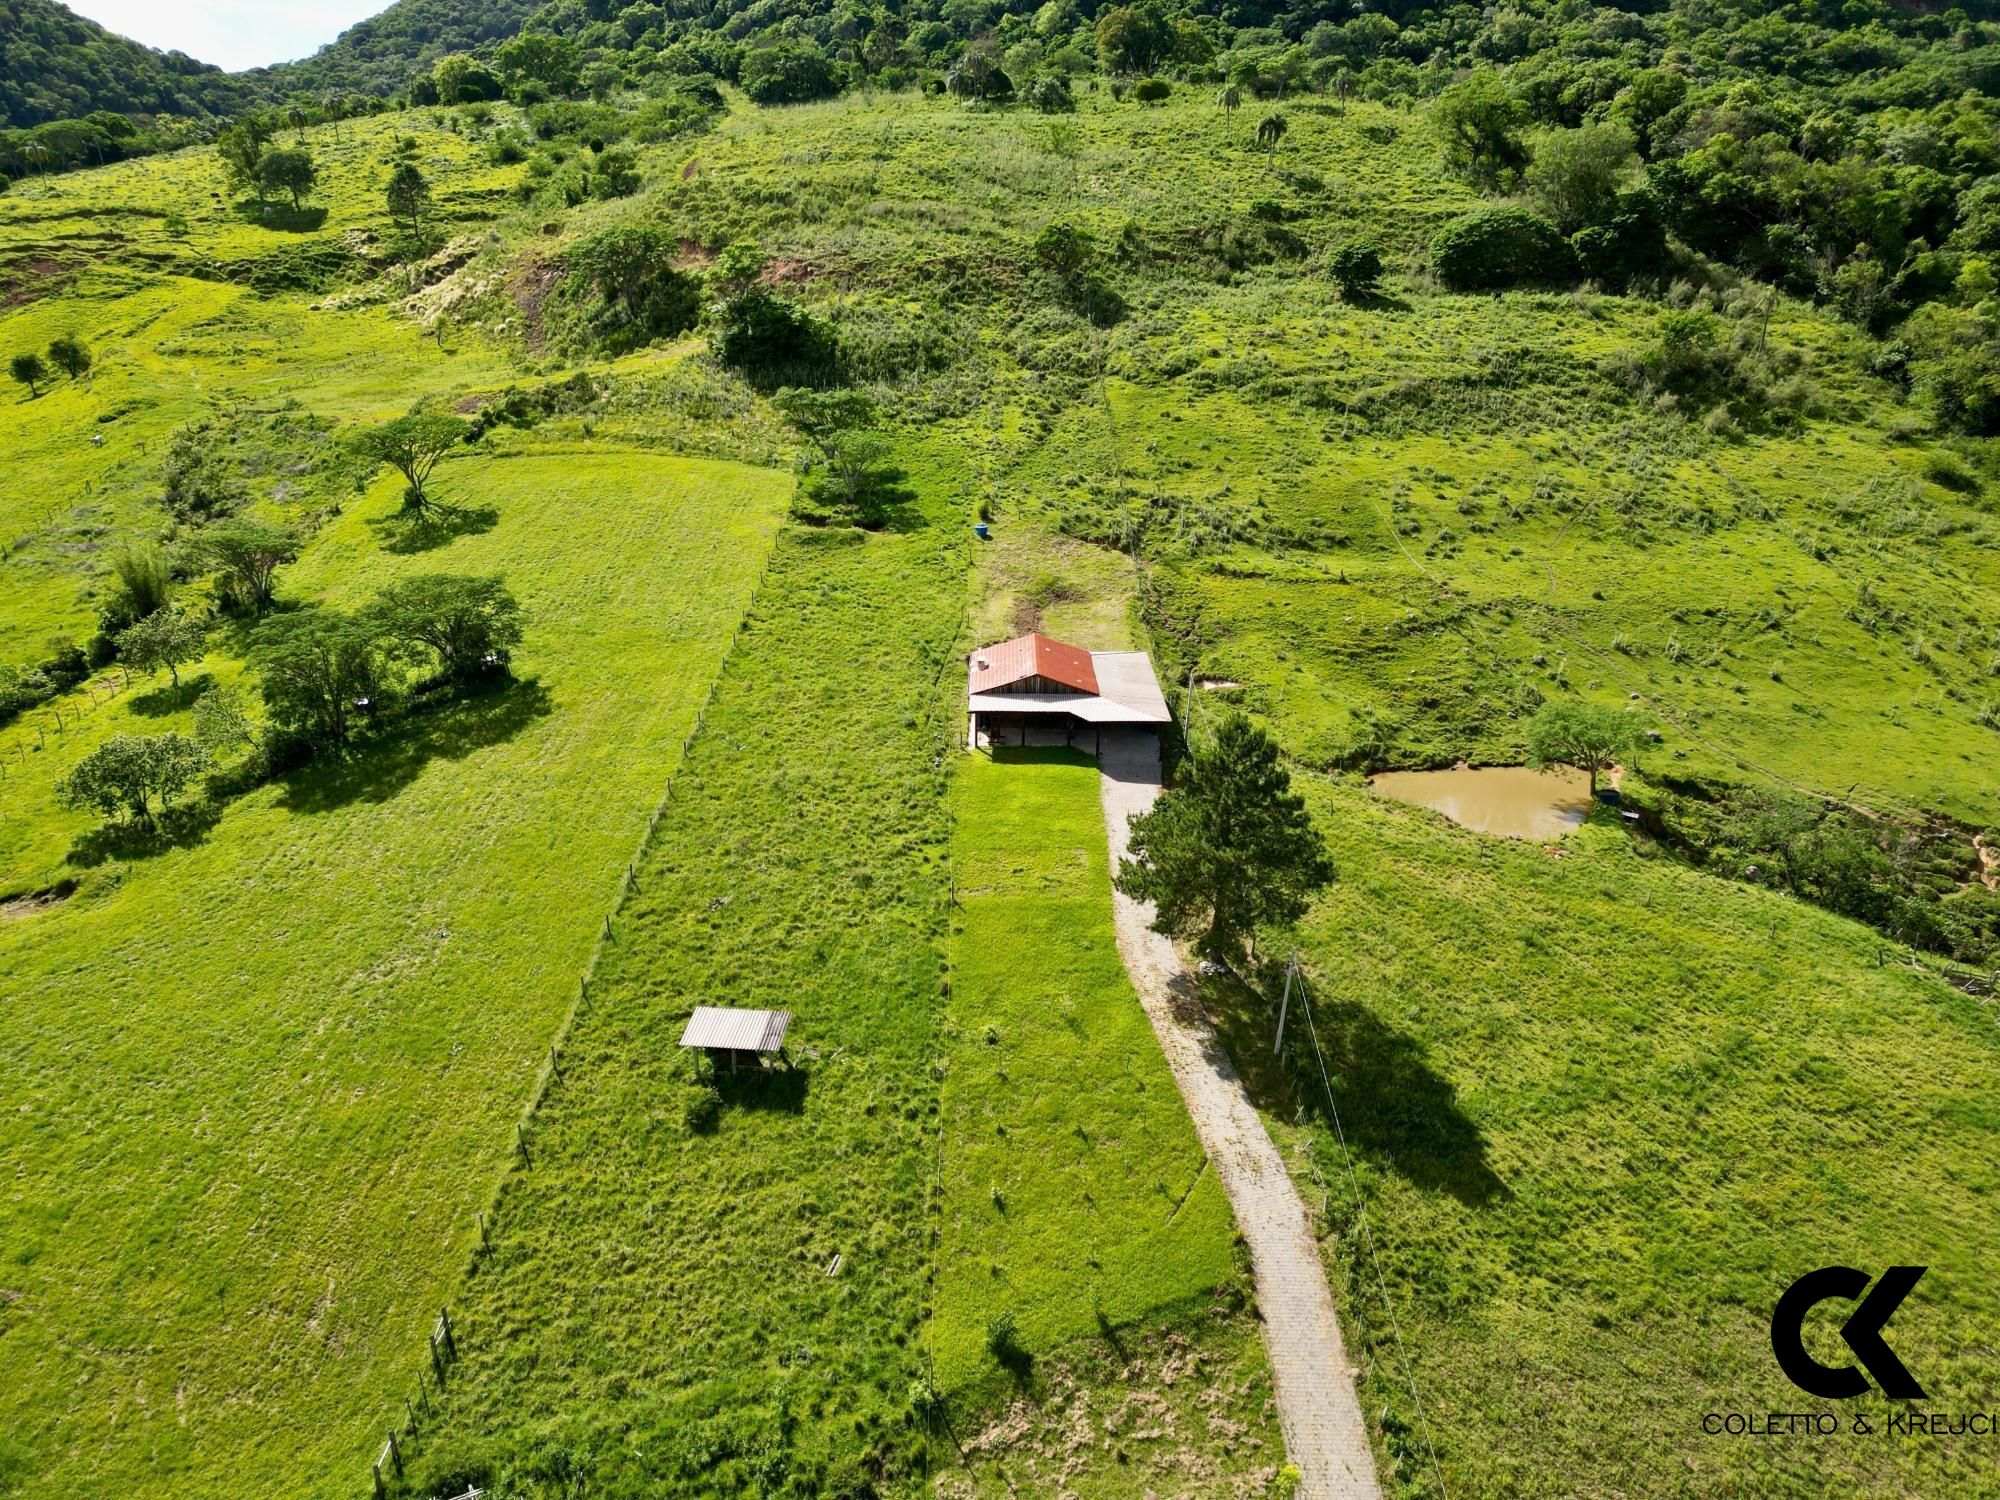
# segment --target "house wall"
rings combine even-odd
[[[1068,694],[1078,696],[1090,696],[1079,692],[1074,687],[1039,675],[1033,675],[1001,687],[979,690],[1002,694]]]

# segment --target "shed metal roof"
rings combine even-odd
[[[978,649],[970,656],[968,685],[971,693],[992,692],[1029,677],[1040,676],[1081,693],[1096,695],[1101,690],[1090,653],[1037,633]]]
[[[744,1051],[775,1052],[783,1045],[792,1012],[696,1006],[680,1040],[681,1047],[731,1049]]]

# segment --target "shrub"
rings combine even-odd
[[[1924,476],[1933,483],[1954,492],[1971,494],[1979,492],[1982,486],[1979,478],[1958,455],[1947,450],[1936,450],[1926,456],[1923,467]]]
[[[995,1358],[1005,1363],[1018,1358],[1021,1352],[1016,1319],[1011,1311],[1003,1310],[989,1317],[986,1332],[986,1346]]]
[[[1139,103],[1154,103],[1166,100],[1171,94],[1171,86],[1166,80],[1155,78],[1148,78],[1139,82],[1133,90],[1133,96]]]
[[[1621,290],[1636,281],[1657,281],[1666,277],[1670,264],[1665,228],[1656,197],[1644,191],[1621,195],[1617,211],[1606,222],[1581,229],[1570,240],[1584,275],[1610,289]]]
[[[234,512],[248,501],[248,491],[228,449],[226,436],[212,423],[205,420],[182,425],[172,433],[163,465],[165,487],[164,504],[175,519],[185,524],[202,524]]]
[[[1345,299],[1352,301],[1372,296],[1378,289],[1383,270],[1379,247],[1374,242],[1355,242],[1336,248],[1329,257],[1328,269]]]
[[[1032,80],[1025,95],[1026,101],[1034,108],[1044,114],[1070,113],[1075,111],[1076,105],[1066,80],[1057,74],[1042,74]]]
[[[711,1086],[702,1085],[689,1092],[684,1099],[682,1109],[683,1124],[690,1133],[700,1135],[711,1133],[718,1126],[722,1105],[720,1094]]]
[[[823,385],[833,377],[836,360],[835,343],[825,328],[805,310],[754,285],[719,306],[714,313],[710,342],[717,359],[759,383],[807,386]]]
[[[573,339],[616,353],[684,332],[694,326],[699,312],[698,282],[673,268],[670,261],[678,252],[678,241],[663,227],[651,224],[626,224],[607,229],[574,244],[563,258],[567,272],[554,297],[559,321],[566,323]]]
[[[1446,225],[1432,242],[1431,264],[1441,283],[1453,291],[1492,290],[1517,286],[1554,286],[1574,283],[1578,270],[1575,251],[1550,222],[1525,210],[1503,208],[1477,210]]]

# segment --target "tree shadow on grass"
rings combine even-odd
[[[1219,976],[1205,986],[1204,999],[1257,1102],[1289,1115],[1293,1100],[1332,1133],[1334,1126],[1311,1040],[1316,1032],[1342,1133],[1350,1146],[1422,1189],[1445,1192],[1469,1207],[1482,1208],[1509,1195],[1505,1184],[1491,1168],[1484,1135],[1458,1105],[1455,1086],[1432,1068],[1422,1043],[1390,1027],[1362,1005],[1312,994],[1310,1027],[1295,995],[1285,1038],[1289,1070],[1272,1057],[1271,1042],[1277,1015],[1276,991],[1269,1000],[1231,977]]]
[[[356,802],[384,803],[405,788],[434,760],[460,760],[477,751],[506,741],[554,710],[553,696],[537,679],[505,680],[501,685],[412,716],[386,734],[360,742],[344,757],[313,762],[283,777],[282,805],[292,811],[311,814],[332,811]]]
[[[128,700],[128,707],[134,713],[142,716],[159,717],[189,708],[213,682],[212,675],[204,673],[197,676],[184,677],[176,689],[170,682],[161,684]]]
[[[1420,1188],[1444,1191],[1468,1207],[1483,1207],[1508,1195],[1505,1185],[1490,1166],[1484,1136],[1457,1104],[1455,1086],[1430,1067],[1423,1044],[1389,1026],[1363,1006],[1350,1002],[1330,1004],[1323,1000],[1314,1004],[1314,1020],[1348,1144],[1369,1153]],[[1324,1115],[1326,1106],[1323,1091],[1301,1090],[1309,1109]]]
[[[1378,291],[1350,294],[1343,292],[1342,297],[1347,304],[1361,310],[1390,313],[1409,313],[1414,305],[1404,297]]]
[[[80,868],[91,868],[113,859],[129,861],[153,857],[174,849],[192,847],[203,842],[222,816],[223,805],[213,801],[202,801],[160,811],[150,823],[123,821],[103,824],[81,835],[68,851],[67,862]]]
[[[328,215],[328,209],[318,206],[305,206],[297,208],[279,202],[267,202],[261,205],[253,199],[238,202],[233,206],[235,214],[244,221],[264,228],[295,233],[310,233],[322,228]]]
[[[369,524],[380,540],[384,550],[394,555],[414,555],[441,547],[460,537],[490,532],[497,524],[500,512],[492,506],[457,507],[434,503],[417,514],[400,511],[388,517],[372,520]]]

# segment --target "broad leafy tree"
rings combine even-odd
[[[1241,957],[1246,941],[1262,927],[1288,925],[1302,916],[1311,897],[1335,878],[1334,865],[1299,796],[1292,791],[1275,742],[1238,713],[1223,719],[1211,741],[1192,748],[1176,786],[1162,794],[1152,810],[1131,820],[1131,857],[1122,863],[1115,879],[1121,893],[1156,905],[1155,930],[1192,943],[1205,956],[1227,964]]]
[[[371,611],[375,623],[400,654],[420,661],[430,657],[447,676],[465,679],[500,661],[522,639],[522,609],[501,578],[437,574],[404,578],[383,589]]]
[[[1525,176],[1529,189],[1550,220],[1566,234],[1609,222],[1618,212],[1620,187],[1628,175],[1636,170],[1637,158],[1631,135],[1620,125],[1600,122],[1575,129],[1551,131],[1539,138]]]
[[[701,310],[697,280],[675,269],[671,261],[680,253],[677,238],[662,225],[639,223],[612,227],[580,240],[565,255],[566,276],[558,288],[557,305],[574,334],[610,352],[621,352],[692,329]]]
[[[196,701],[193,712],[195,738],[198,744],[212,755],[225,755],[253,741],[254,732],[240,694],[233,686],[220,685],[209,688]]]
[[[30,352],[14,355],[10,363],[10,372],[14,380],[29,387],[31,396],[39,396],[39,384],[49,378],[47,366],[40,355]]]
[[[877,469],[887,455],[887,445],[874,429],[877,413],[873,400],[864,393],[850,390],[825,391],[784,387],[773,398],[773,403],[812,447],[825,475],[845,506],[867,519],[866,493]]]
[[[1614,707],[1571,701],[1558,701],[1545,704],[1528,722],[1526,739],[1530,763],[1537,766],[1566,765],[1588,772],[1592,796],[1596,793],[1599,774],[1635,752],[1640,740],[1639,727],[1632,714]]]
[[[287,148],[265,152],[257,167],[259,185],[267,192],[288,194],[295,212],[303,207],[303,198],[310,195],[318,180],[317,167],[309,152],[301,148]]]
[[[495,59],[506,72],[537,81],[555,93],[570,93],[576,89],[582,53],[575,41],[545,32],[535,31],[518,34],[500,46],[495,53]]]
[[[1528,106],[1512,92],[1496,72],[1484,69],[1443,90],[1432,107],[1432,122],[1443,143],[1447,165],[1482,188],[1497,189],[1516,184],[1530,157],[1521,135],[1530,117]]]
[[[386,464],[401,473],[407,481],[403,499],[405,510],[424,513],[432,503],[425,486],[436,466],[451,450],[468,439],[472,429],[464,420],[446,412],[418,411],[354,434],[350,444],[361,458],[377,465]]]
[[[251,112],[238,117],[216,137],[216,149],[222,160],[226,178],[233,191],[253,191],[261,202],[267,191],[260,169],[268,144],[275,131],[274,123],[262,114]]]
[[[116,735],[85,757],[57,786],[57,796],[64,805],[109,815],[124,809],[134,821],[151,822],[155,798],[163,809],[209,767],[208,755],[195,740],[181,734],[138,736]]]
[[[290,526],[245,516],[224,520],[201,531],[189,549],[197,561],[221,574],[224,602],[261,610],[271,602],[276,568],[295,557],[302,540]]]
[[[48,355],[49,362],[59,369],[71,380],[76,380],[89,371],[94,361],[87,348],[74,335],[60,335],[49,344]]]
[[[1150,3],[1136,6],[1113,6],[1101,14],[1094,28],[1098,57],[1110,71],[1120,74],[1151,74],[1172,52],[1178,40],[1174,26],[1157,7]]]
[[[376,628],[371,620],[327,609],[314,609],[275,619],[261,633],[254,655],[267,714],[274,726],[315,750],[337,750],[345,744],[356,722],[380,705],[385,686],[382,655]]]
[[[158,609],[117,634],[116,642],[120,658],[139,671],[150,674],[164,667],[169,670],[173,686],[179,688],[178,666],[201,657],[205,648],[205,633],[201,624],[193,618],[170,609]]]

